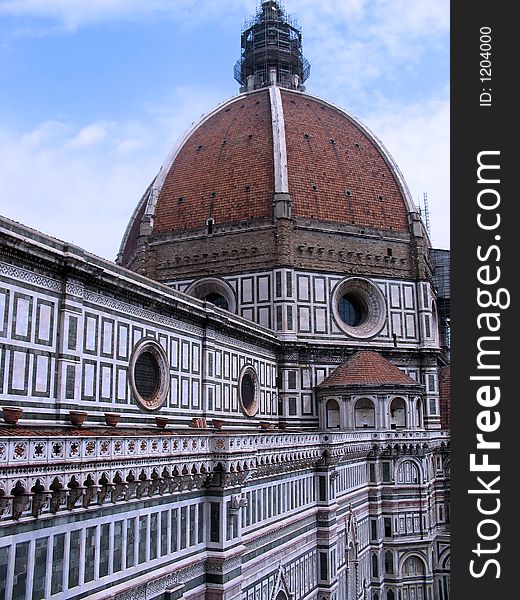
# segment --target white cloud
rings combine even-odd
[[[37,148],[47,144],[52,144],[53,141],[61,138],[67,134],[68,128],[65,123],[57,121],[48,121],[40,125],[32,131],[23,135],[20,139],[22,145],[29,148]]]
[[[19,17],[43,18],[54,20],[67,30],[74,30],[82,26],[97,22],[127,19],[133,20],[166,16],[177,21],[205,20],[218,14],[222,19],[226,19],[236,11],[247,12],[254,9],[255,3],[250,0],[227,0],[224,5],[221,0],[184,0],[182,2],[175,0],[20,0],[0,0],[0,15]]]
[[[449,0],[438,0],[432,3],[421,0],[355,0],[340,2],[329,0],[301,0],[295,8],[304,30],[305,53],[314,65],[320,68],[314,68],[311,85],[320,90],[330,90],[335,98],[342,89],[346,89],[352,94],[363,94],[363,99],[369,100],[368,87],[398,78],[403,68],[414,69],[432,48],[444,51],[447,58],[449,23]]]
[[[158,171],[167,153],[189,124],[217,103],[218,99],[208,90],[182,88],[173,93],[163,106],[149,106],[142,120],[84,124],[79,128],[70,123],[54,121],[43,123],[32,131],[19,133],[0,128],[0,213],[50,235],[66,240],[109,259],[115,259],[127,223],[142,194]]]
[[[104,140],[108,134],[106,125],[97,123],[89,125],[80,130],[78,134],[68,143],[69,147],[75,149],[80,149],[92,146]]]
[[[420,104],[382,105],[378,111],[364,117],[364,121],[377,136],[381,139],[396,161],[406,180],[416,206],[422,205],[423,194],[427,193],[429,202],[432,240],[435,247],[449,248],[450,244],[450,123],[450,109],[447,91],[443,96],[430,99]]]
[[[284,3],[289,14],[293,13],[308,26],[308,34],[325,29],[329,32],[338,26],[351,25],[351,33],[357,37],[370,36],[375,33],[389,40],[404,34],[420,38],[429,37],[449,28],[449,0],[439,0],[432,2],[421,0],[286,0]],[[257,0],[66,0],[0,0],[0,15],[52,19],[72,30],[89,23],[123,19],[140,19],[150,17],[168,17],[178,21],[212,22],[216,16],[222,21],[233,19],[239,14],[253,14],[257,6]],[[366,26],[375,21],[375,26]]]

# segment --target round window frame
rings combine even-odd
[[[353,338],[360,339],[367,339],[372,338],[379,334],[384,327],[387,317],[386,303],[385,298],[381,290],[373,283],[367,279],[356,277],[350,277],[339,282],[333,292],[332,301],[332,310],[336,323],[341,330]],[[347,323],[341,318],[339,309],[340,301],[347,295],[353,296],[366,309],[366,313],[365,317],[359,325],[352,326]]]
[[[258,375],[255,369],[249,365],[245,365],[241,371],[239,376],[238,391],[239,401],[241,409],[244,415],[248,417],[254,417],[257,415],[259,408],[259,404],[260,388]],[[242,396],[242,386],[243,378],[247,375],[252,377],[254,385],[254,397],[252,405],[248,408],[244,404]]]
[[[155,340],[143,339],[137,343],[132,352],[130,360],[130,383],[132,395],[139,405],[147,411],[152,412],[159,410],[164,404],[168,396],[170,387],[169,366],[167,355],[162,347]],[[142,397],[137,388],[137,384],[135,378],[135,370],[137,361],[143,353],[149,353],[156,359],[159,370],[159,382],[155,394],[150,398],[146,398]]]
[[[228,302],[228,312],[236,313],[237,309],[237,303],[235,293],[229,284],[223,280],[218,278],[210,277],[197,280],[190,285],[186,291],[186,293],[200,300],[204,301],[204,298],[213,293],[220,295]],[[227,309],[219,309],[223,311]]]

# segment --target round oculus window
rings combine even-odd
[[[212,292],[207,295],[202,299],[213,304],[219,308],[226,309],[224,310],[229,310],[229,304],[226,298],[222,295],[218,293]]]
[[[167,397],[169,390],[169,369],[167,357],[162,347],[154,341],[148,340],[143,340],[135,346],[132,354],[130,364],[130,380],[133,396],[141,405],[144,408],[151,411],[159,409],[164,403]]]
[[[140,354],[136,360],[134,374],[136,388],[140,396],[147,400],[153,398],[156,394],[160,384],[160,369],[156,357],[150,351],[145,351]]]
[[[379,288],[371,282],[363,278],[354,277],[344,280],[337,285],[332,297],[332,309],[337,324],[343,331],[354,338],[365,339],[373,337],[381,331],[386,321],[386,303],[383,294]]]
[[[258,410],[258,397],[259,393],[258,378],[255,370],[251,367],[247,365],[243,370],[240,376],[239,385],[239,394],[242,411],[248,416],[254,416]]]
[[[235,292],[227,282],[221,279],[210,277],[195,281],[185,292],[199,299],[213,304],[218,307],[229,311],[235,313],[237,308],[236,303]]]
[[[339,314],[342,321],[351,327],[356,327],[363,324],[367,317],[367,307],[361,297],[351,293],[348,293],[340,298],[338,308]]]

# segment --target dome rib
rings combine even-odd
[[[285,122],[281,92],[279,87],[275,86],[271,86],[269,90],[271,105],[273,136],[274,169],[275,185],[275,193],[289,193],[288,163]]]
[[[294,90],[283,89],[283,93],[301,97],[315,101],[335,111],[352,123],[355,127],[359,128],[378,150],[392,172],[399,187],[409,212],[418,212],[405,179],[400,169],[391,154],[383,143],[371,130],[371,129],[358,118],[348,113],[343,109],[337,105],[320,97],[311,95],[307,93]]]
[[[409,234],[411,213],[416,221],[419,216],[403,176],[387,149],[366,125],[334,104],[303,92],[271,86],[263,89],[242,93],[226,101],[205,115],[186,132],[167,157],[151,187],[133,215],[124,237],[119,256],[131,256],[138,221],[145,219],[151,235],[204,230],[208,218],[218,226],[255,220],[266,222],[274,218],[288,217],[393,231]],[[143,213],[143,200],[147,204]]]

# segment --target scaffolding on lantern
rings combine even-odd
[[[302,34],[301,29],[295,18],[286,15],[283,5],[275,0],[264,0],[260,5],[255,16],[245,23],[241,36],[241,45],[242,53],[234,68],[234,77],[241,86],[241,91],[249,91],[275,84],[283,87],[305,91],[304,83],[310,75],[310,63],[303,57],[302,46]]]

